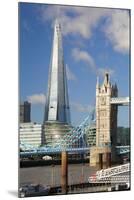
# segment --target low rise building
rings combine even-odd
[[[34,146],[35,147],[37,147],[41,145],[42,137],[42,125],[37,123],[29,122],[31,123],[20,123],[20,143],[23,143]]]

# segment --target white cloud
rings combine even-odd
[[[121,10],[116,11],[118,10],[114,11],[113,11],[109,18],[107,20],[105,28],[104,26],[104,31],[106,35],[107,38],[109,39],[113,46],[114,50],[123,53],[128,53],[129,49],[129,13],[127,11]]]
[[[71,104],[70,104],[72,108],[73,109],[78,112],[85,112],[90,113],[88,112],[92,111],[93,107],[89,105],[85,105],[75,102],[71,102]]]
[[[101,19],[104,18],[106,19],[104,23],[99,28],[104,32],[106,36],[113,46],[113,49],[121,53],[127,53],[129,48],[129,15],[127,11],[122,10],[118,9],[118,10],[102,8],[77,7],[69,6],[52,6],[52,5],[47,7],[47,8],[42,6],[40,10],[41,18],[44,21],[50,20],[54,21],[55,18],[59,18],[60,22],[64,28],[62,29],[63,35],[66,35],[71,34],[76,36],[79,35],[84,39],[88,39],[92,36],[94,28],[98,26]]]
[[[55,18],[59,18],[60,21],[64,28],[62,31],[64,35],[71,34],[75,35],[79,34],[80,35],[84,38],[90,38],[92,34],[92,30],[98,23],[101,17],[105,16],[108,11],[108,9],[90,8],[83,7],[57,6],[50,6],[46,8],[42,7],[41,9],[41,13],[42,19],[46,21],[49,20],[54,20]]]
[[[95,67],[94,59],[92,57],[87,51],[81,50],[78,48],[74,48],[72,51],[72,55],[76,62],[77,61],[83,61],[87,63],[92,67]]]
[[[104,68],[97,67],[93,58],[87,51],[81,50],[78,48],[74,48],[72,51],[72,55],[75,61],[80,62],[78,61],[82,61],[86,63],[93,71],[97,76],[101,76],[103,77],[105,73],[106,72],[107,72],[111,75],[115,74],[114,73],[114,70],[109,68],[108,67]]]
[[[66,65],[66,69],[67,79],[70,80],[77,80],[76,76],[75,75],[70,69],[68,65]]]
[[[46,100],[46,96],[44,94],[40,93],[41,94],[34,94],[30,96],[27,97],[27,100],[33,104],[43,104],[44,105]]]

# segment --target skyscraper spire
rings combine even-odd
[[[70,120],[68,93],[67,87],[66,72],[66,68],[64,67],[63,52],[62,44],[61,27],[59,22],[57,18],[55,21],[54,30],[54,34],[53,43],[51,60],[50,64],[50,68],[48,84],[48,92],[46,106],[45,121],[57,121],[70,123],[69,118]]]
[[[44,124],[53,123],[59,123],[70,124],[70,111],[68,95],[67,80],[66,73],[66,69],[64,66],[63,49],[62,45],[62,41],[61,26],[58,20],[58,19],[55,20],[54,29],[54,33],[52,51],[50,65],[49,74],[48,85],[48,89],[46,102],[45,109]],[[52,133],[53,135],[54,137],[54,133]],[[59,137],[59,134],[58,136],[55,137]],[[47,133],[44,134],[47,135]]]

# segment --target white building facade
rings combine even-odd
[[[20,123],[20,129],[19,127],[20,131],[19,130],[20,134],[20,143],[23,143],[31,145],[35,147],[39,147],[41,145],[42,137],[42,126],[41,124],[30,122],[32,123]]]

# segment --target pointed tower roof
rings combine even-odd
[[[107,85],[109,82],[109,73],[107,72],[105,72],[104,83],[104,85]]]
[[[48,90],[46,103],[45,110],[45,115],[44,122],[47,121],[57,121],[66,123],[70,123],[70,113],[68,95],[66,72],[66,68],[64,66],[63,50],[62,43],[62,38],[61,27],[58,19],[55,19],[54,26],[54,32],[52,49],[49,74],[48,86]]]
[[[97,79],[96,86],[99,86],[99,76],[97,76]]]

